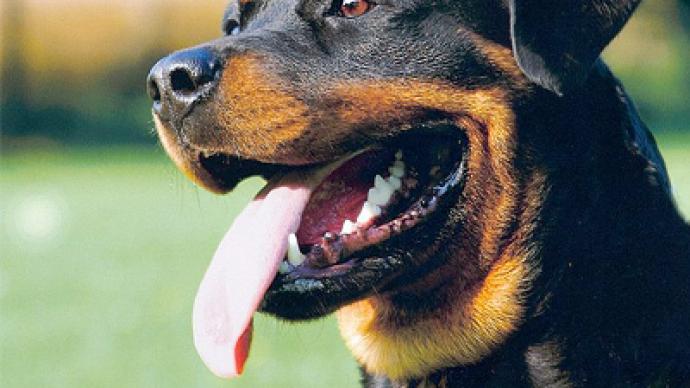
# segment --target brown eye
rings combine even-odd
[[[369,11],[373,7],[373,3],[367,0],[343,0],[340,8],[340,12],[341,16],[348,18],[353,18],[358,17],[364,14]]]

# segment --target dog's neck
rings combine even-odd
[[[500,350],[476,363],[437,370],[422,378],[397,381],[363,372],[363,386],[376,387],[568,386],[570,381],[612,382],[632,372],[624,360],[641,359],[648,370],[636,372],[635,384],[648,385],[661,381],[672,386],[676,383],[654,374],[678,366],[672,363],[690,359],[688,335],[673,339],[660,336],[670,326],[680,331],[687,330],[690,291],[676,289],[690,278],[690,230],[678,213],[671,198],[667,174],[656,146],[621,87],[601,63],[594,74],[593,87],[578,100],[564,101],[561,107],[568,110],[568,104],[578,104],[579,112],[564,115],[559,123],[552,112],[532,111],[531,118],[550,115],[550,127],[581,125],[601,127],[601,139],[580,142],[584,158],[597,158],[597,153],[610,152],[607,165],[582,164],[573,171],[568,165],[572,160],[557,160],[561,155],[546,155],[563,166],[565,173],[552,182],[549,197],[544,201],[542,216],[552,224],[546,225],[539,256],[542,276],[534,281],[522,325],[501,345]],[[660,303],[649,294],[669,299],[680,305],[669,310],[667,303]],[[572,128],[571,136],[577,136],[577,130]],[[592,150],[591,143],[602,148]]]

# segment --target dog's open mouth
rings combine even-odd
[[[380,292],[413,261],[418,265],[419,258],[410,258],[408,244],[415,239],[401,238],[432,217],[453,191],[457,192],[464,178],[466,144],[457,128],[452,130],[430,134],[405,135],[368,148],[327,164],[293,168],[249,162],[250,173],[272,175],[267,185],[237,218],[221,243],[199,289],[194,309],[195,344],[205,362],[217,375],[230,376],[240,373],[249,348],[252,314],[259,309],[287,319],[306,319],[324,315],[343,305],[375,291]],[[231,157],[212,155],[203,157],[202,164],[217,180],[229,182],[238,178],[222,175],[231,163]]]

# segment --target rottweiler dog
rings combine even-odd
[[[155,65],[148,78],[154,121],[163,146],[177,166],[197,184],[215,193],[227,193],[248,176],[262,175],[269,183],[237,218],[219,247],[199,288],[193,315],[195,345],[207,366],[219,376],[240,374],[249,350],[252,316],[258,310],[289,320],[306,320],[336,312],[343,339],[362,368],[362,383],[368,387],[571,387],[687,386],[690,379],[690,230],[675,206],[663,160],[628,95],[598,56],[635,10],[639,0],[232,0],[223,18],[223,37],[170,55]]]

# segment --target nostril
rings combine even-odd
[[[156,81],[152,79],[150,79],[147,84],[147,92],[150,98],[155,102],[160,102],[161,98],[160,90]]]
[[[176,52],[158,61],[149,72],[146,82],[147,95],[153,100],[153,111],[161,118],[167,120],[176,120],[190,112],[192,105],[200,102],[204,96],[211,95],[215,83],[218,79],[220,68],[219,60],[214,52],[207,48],[201,47]]]
[[[182,94],[192,93],[196,91],[197,87],[192,76],[188,70],[183,68],[179,68],[172,71],[169,76],[170,78],[171,86],[173,91],[184,93]]]

